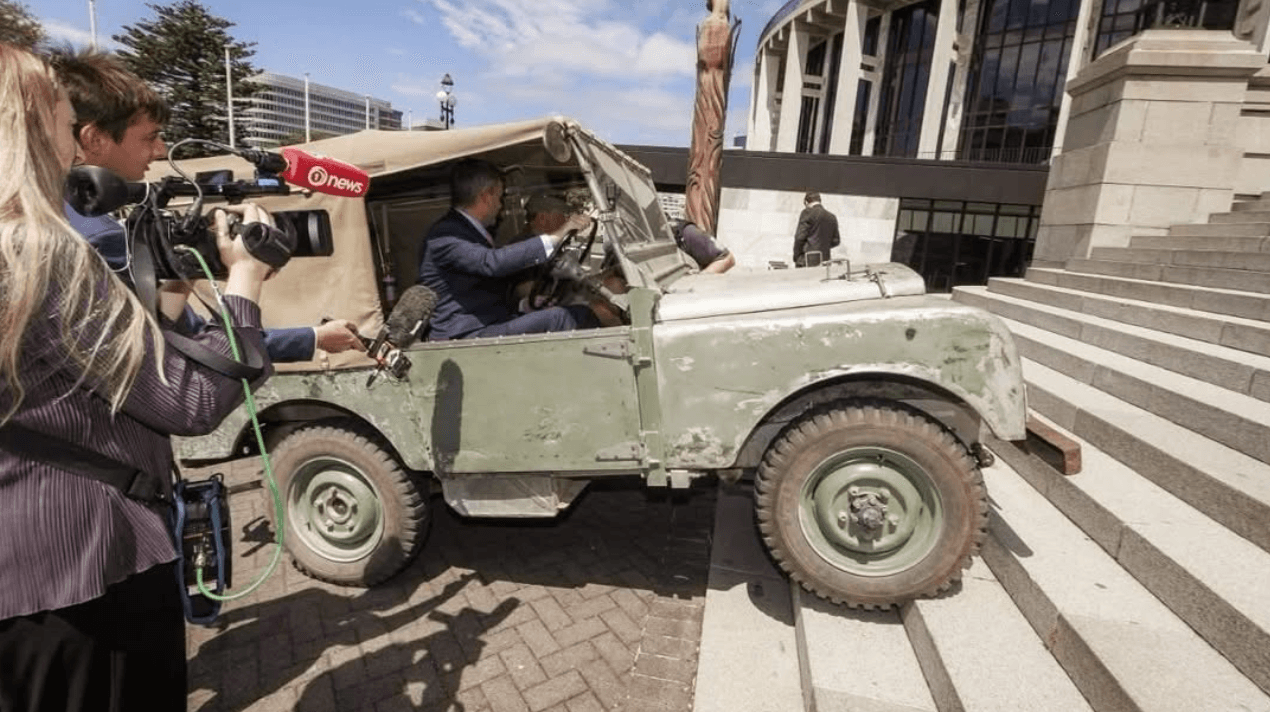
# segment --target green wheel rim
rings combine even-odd
[[[944,520],[942,504],[932,481],[923,468],[910,458],[893,450],[875,447],[860,447],[843,451],[821,462],[806,480],[800,494],[800,524],[807,541],[822,559],[845,572],[862,576],[886,576],[908,569],[925,558],[936,545]]]
[[[379,492],[363,471],[347,461],[334,457],[319,457],[305,461],[291,480],[287,495],[288,517],[294,533],[311,549],[329,560],[344,563],[360,560],[373,551],[382,538],[384,530],[383,512]]]

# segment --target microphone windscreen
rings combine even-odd
[[[109,213],[125,205],[138,202],[139,198],[134,195],[137,191],[116,174],[109,170],[99,166],[82,165],[73,167],[68,173],[66,180],[66,199],[77,212],[88,217],[95,217]],[[140,193],[144,197],[144,189]]]
[[[387,320],[388,341],[396,347],[404,349],[418,339],[424,327],[430,319],[435,307],[436,297],[432,290],[423,285],[415,285],[405,290]]]

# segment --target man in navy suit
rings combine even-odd
[[[436,293],[436,306],[430,324],[429,339],[440,340],[562,331],[599,326],[593,312],[585,305],[556,306],[518,315],[507,295],[519,272],[544,263],[570,230],[587,230],[591,220],[583,215],[570,216],[558,230],[497,248],[489,229],[501,212],[504,184],[501,172],[489,162],[468,159],[454,165],[451,176],[451,210],[430,228],[422,245],[418,281]]]

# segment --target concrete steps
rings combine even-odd
[[[1069,271],[1088,274],[1095,274],[1139,280],[1206,287],[1247,292],[1270,293],[1270,275],[1246,269],[1228,269],[1209,267],[1178,266],[1170,263],[1163,264],[1144,262],[1111,261],[1100,259],[1073,259],[1068,261],[1066,267]],[[1261,253],[1257,253],[1254,257],[1259,257]]]
[[[991,516],[993,536],[986,542],[982,556],[1036,632],[1094,709],[1189,712],[1195,710],[1270,710],[1270,697],[1252,682],[1019,475],[1000,461],[983,472],[994,506]]]
[[[1096,261],[1167,265],[1185,267],[1248,271],[1270,272],[1270,251],[1264,252],[1220,251],[1211,249],[1193,250],[1180,249],[1126,248],[1094,248],[1091,252],[1091,258]]]
[[[1117,320],[1091,314],[1084,303],[1088,298],[1066,290],[1060,291],[1016,281],[1007,286],[1019,286],[1017,291],[1034,297],[1036,301],[1010,296],[1005,288],[991,291],[983,287],[967,287],[960,292],[959,301],[988,310],[1004,318],[1043,329],[1227,389],[1270,403],[1270,356],[1246,352],[1220,345],[1222,324],[1207,324],[1208,317],[1197,315],[1201,327],[1216,327],[1187,330],[1183,322],[1178,330],[1188,333],[1179,335],[1148,327],[1155,321],[1179,321],[1177,312],[1135,314],[1119,301],[1090,305],[1096,312],[1099,308],[1121,318]],[[1076,311],[1052,305],[1065,299],[1074,300]],[[1210,340],[1193,339],[1190,335],[1209,336]]]
[[[1037,457],[1012,444],[993,440],[990,444],[994,452],[1176,614],[1198,632],[1262,690],[1270,690],[1270,606],[1265,605],[1264,592],[1270,590],[1270,555],[1149,481],[1088,442],[1075,438],[1082,445],[1083,472],[1064,478]]]
[[[1265,322],[1270,322],[1270,295],[1225,289],[1178,284],[1170,284],[1153,281],[1095,274],[1087,274],[1052,268],[1029,268],[1026,277],[1028,281],[1114,297]]]

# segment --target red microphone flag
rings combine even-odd
[[[292,147],[283,147],[281,152],[287,163],[287,168],[279,175],[289,184],[327,194],[345,197],[364,197],[369,187],[369,177],[366,172],[348,163],[327,157],[317,157]]]

